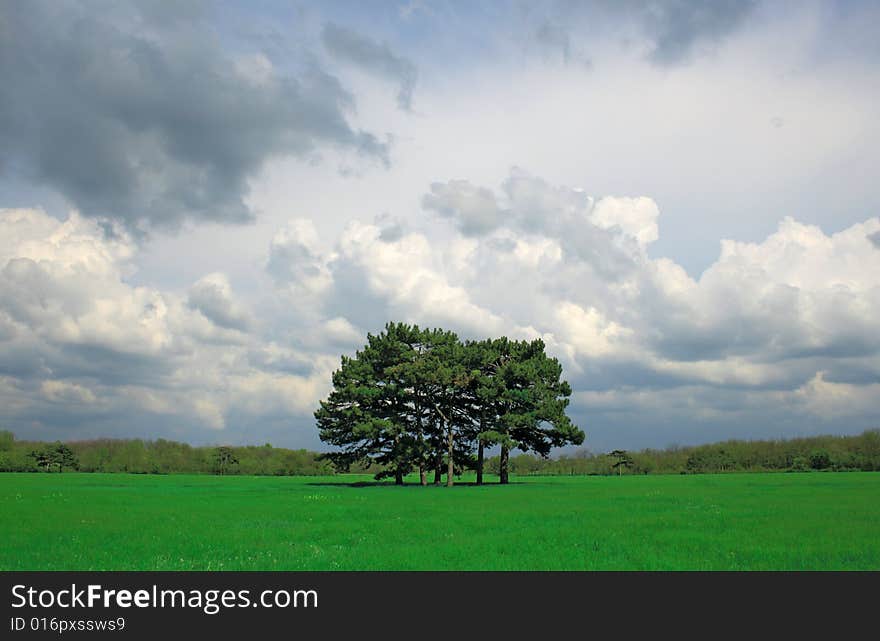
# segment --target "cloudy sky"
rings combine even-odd
[[[643,1],[302,3],[291,1],[212,3],[11,0],[0,4],[0,422],[20,438],[163,437],[198,443],[247,443],[322,448],[311,416],[342,353],[351,353],[390,319],[455,329],[462,337],[542,337],[575,389],[570,410],[594,451],[746,438],[858,432],[880,426],[880,194],[876,181],[880,160],[880,6],[873,2]]]

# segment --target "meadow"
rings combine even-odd
[[[283,477],[96,474],[0,474],[0,570],[765,570],[880,570],[880,474],[871,472],[787,474],[783,473],[596,477],[513,477],[510,485],[430,487],[373,483],[369,476]]]

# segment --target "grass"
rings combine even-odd
[[[0,474],[0,570],[878,570],[880,564],[880,473],[752,474],[620,477],[519,477],[507,486],[405,487],[367,483],[370,477],[269,477],[154,476],[67,474]]]

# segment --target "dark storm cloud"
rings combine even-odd
[[[0,343],[0,375],[10,376],[33,383],[42,379],[55,378],[70,380],[88,380],[111,386],[134,385],[161,385],[164,378],[173,371],[173,364],[170,359],[147,355],[128,353],[110,347],[94,344],[58,344],[37,340]]]
[[[24,380],[51,375],[52,371],[47,367],[45,355],[38,352],[42,346],[35,341],[1,341],[0,346],[0,376],[8,376]]]
[[[125,385],[141,385],[161,388],[168,385],[167,378],[172,374],[177,363],[176,356],[127,353],[109,346],[97,344],[63,344],[56,346],[49,345],[45,348],[46,360],[50,363],[53,375],[59,379],[82,380],[93,380],[110,387]]]
[[[174,4],[149,3],[148,12],[130,15],[114,6],[84,2],[5,2],[0,5],[0,167],[10,165],[32,182],[59,191],[87,215],[114,217],[133,227],[146,223],[174,227],[187,218],[241,223],[254,217],[244,202],[249,180],[269,157],[283,154],[304,155],[321,145],[339,146],[387,162],[387,147],[373,135],[350,127],[345,112],[353,107],[353,98],[334,77],[307,63],[297,76],[273,74],[266,58],[231,58],[224,50],[219,39],[197,13]]]
[[[410,112],[412,105],[412,95],[417,79],[417,69],[412,62],[395,54],[386,44],[377,42],[348,29],[329,22],[325,27],[322,34],[323,43],[328,52],[336,59],[395,82],[399,85],[397,100],[399,107]]]

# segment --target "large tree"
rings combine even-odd
[[[476,444],[477,451],[474,463],[477,484],[482,486],[484,468],[485,448],[498,442],[497,435],[498,418],[496,412],[498,407],[494,384],[494,375],[500,363],[500,354],[495,341],[491,340],[467,341],[462,351],[463,366],[467,374],[460,398],[462,425],[461,431],[467,440]]]
[[[400,350],[400,362],[386,370],[386,374],[395,381],[398,389],[396,422],[407,427],[410,458],[418,468],[421,484],[427,484],[427,470],[433,468],[435,473],[434,482],[439,485],[442,477],[444,452],[448,450],[452,433],[456,385],[460,385],[463,373],[456,361],[460,344],[456,335],[452,332],[439,329],[420,329],[416,326],[390,324],[385,328],[387,333],[406,347]]]
[[[439,481],[442,471],[442,461],[445,453],[446,462],[447,486],[452,486],[454,482],[456,458],[462,459],[466,450],[463,446],[464,427],[467,423],[467,409],[464,403],[464,391],[468,384],[468,375],[464,361],[464,349],[454,333],[439,329],[424,331],[427,350],[417,361],[418,380],[425,395],[424,403],[429,409],[429,421],[432,425],[435,447],[435,483]],[[457,435],[459,446],[455,447]]]
[[[543,340],[513,341],[503,337],[492,342],[488,349],[490,363],[483,393],[488,405],[486,413],[492,420],[491,429],[482,432],[485,441],[500,445],[500,482],[505,485],[509,480],[509,451],[515,448],[526,452],[531,450],[546,458],[552,448],[568,444],[582,444],[585,434],[572,423],[565,413],[571,393],[571,386],[561,379],[562,368],[557,359],[547,357]]]
[[[342,448],[324,456],[341,469],[347,469],[354,463],[378,464],[383,467],[376,478],[394,476],[396,484],[403,484],[403,476],[423,459],[422,444],[425,437],[419,433],[418,424],[423,412],[415,402],[406,365],[414,360],[414,342],[419,328],[390,322],[382,333],[368,335],[367,345],[353,357],[342,356],[341,367],[332,376],[333,390],[315,413],[322,441]]]
[[[546,457],[553,446],[583,442],[583,433],[564,415],[572,389],[561,378],[561,365],[545,355],[543,341],[511,341],[506,338],[461,343],[454,332],[389,322],[382,333],[367,336],[367,345],[353,357],[342,356],[340,369],[333,373],[333,389],[315,413],[322,440],[341,449],[324,455],[342,470],[356,463],[378,464],[382,467],[376,478],[394,476],[395,482],[402,485],[404,475],[416,467],[422,484],[427,484],[427,470],[435,469],[434,483],[440,483],[445,466],[448,486],[454,484],[454,476],[467,467],[476,467],[478,483],[482,483],[484,449],[499,444],[502,452],[501,483],[509,481],[507,459],[511,448],[537,452]]]

